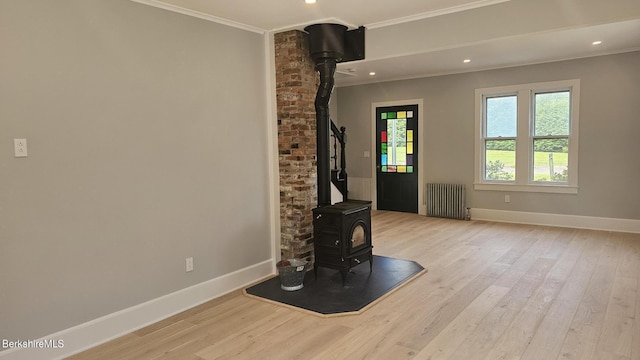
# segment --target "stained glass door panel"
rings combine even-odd
[[[418,110],[417,105],[385,107],[376,108],[376,128],[377,138],[376,143],[377,175],[377,209],[418,213],[417,185],[417,173],[418,169],[417,154],[418,146],[417,142]]]

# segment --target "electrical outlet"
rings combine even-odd
[[[185,270],[186,272],[190,272],[194,270],[194,266],[193,257],[188,257],[190,258],[186,258],[185,263]]]
[[[504,202],[506,203],[510,203],[510,195],[505,195],[504,198]]]
[[[27,143],[26,139],[16,139],[18,138],[14,139],[14,151],[15,157],[27,157]]]

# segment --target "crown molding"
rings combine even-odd
[[[157,0],[129,0],[134,2],[162,9],[205,20],[240,29],[260,34],[265,34],[267,30],[241,23],[207,14],[182,7],[170,4]]]
[[[440,16],[487,6],[510,1],[512,0],[480,0],[474,2],[442,9],[421,13],[399,18],[377,22],[364,25],[368,29],[374,29],[383,27],[396,25],[428,18]]]

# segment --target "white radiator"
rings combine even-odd
[[[465,196],[465,184],[447,184],[427,183],[426,195],[427,215],[434,217],[439,217],[465,220],[466,205]]]

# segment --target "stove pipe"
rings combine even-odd
[[[315,101],[317,139],[316,137],[317,153],[317,184],[318,206],[331,205],[330,154],[330,130],[329,103],[334,84],[334,78],[337,62],[343,59],[344,51],[345,34],[348,27],[338,24],[317,24],[308,26],[304,29],[309,35],[309,46],[311,56],[315,63],[320,76],[320,82]]]

